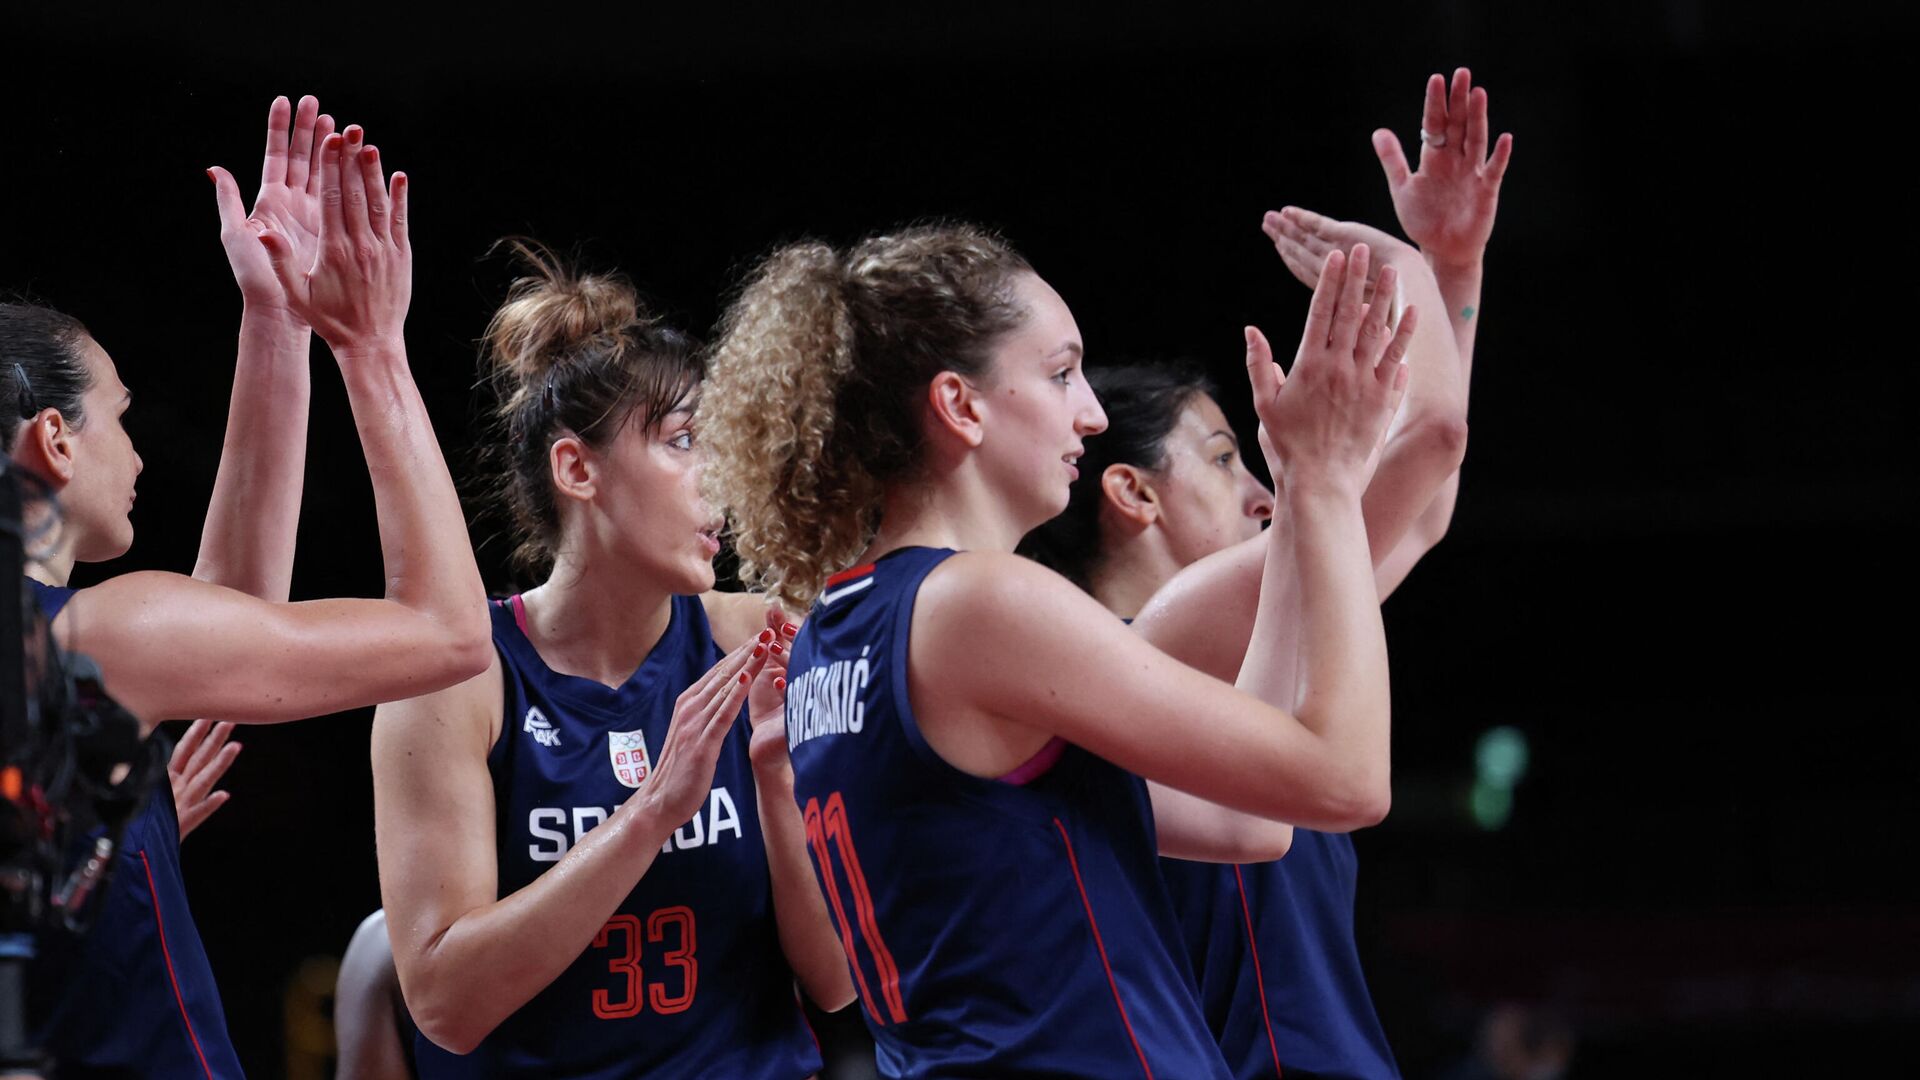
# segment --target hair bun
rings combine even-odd
[[[523,384],[542,379],[555,365],[602,340],[610,344],[630,328],[653,321],[642,309],[636,289],[620,274],[585,274],[565,264],[548,247],[521,237],[501,241],[530,272],[514,280],[507,297],[486,328],[484,345],[493,377]]]

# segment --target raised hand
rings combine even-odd
[[[1384,169],[1400,226],[1430,259],[1440,263],[1465,264],[1477,262],[1486,247],[1494,222],[1500,185],[1511,155],[1512,135],[1501,134],[1489,153],[1488,94],[1483,88],[1472,87],[1468,68],[1456,69],[1451,85],[1438,73],[1428,80],[1422,125],[1423,141],[1417,171],[1409,171],[1400,141],[1388,128],[1373,132],[1373,145]]]
[[[750,759],[755,768],[791,767],[785,722],[786,671],[797,627],[787,622],[777,606],[769,610],[769,628],[758,637],[769,649],[766,662],[750,688],[748,710],[752,729],[749,750]]]
[[[1368,262],[1369,276],[1363,295],[1363,302],[1371,303],[1375,280],[1380,269],[1401,255],[1417,255],[1411,246],[1382,231],[1363,224],[1329,218],[1300,208],[1288,206],[1279,211],[1269,211],[1263,216],[1262,230],[1272,242],[1289,271],[1309,289],[1317,286],[1328,254],[1336,250],[1349,254],[1356,245],[1365,243],[1374,255]]]
[[[721,747],[749,694],[749,688],[768,660],[769,647],[755,639],[727,655],[678,697],[659,759],[638,796],[671,827],[684,822],[706,804]]]
[[[258,235],[291,309],[327,341],[337,357],[383,346],[401,347],[411,288],[411,256],[408,235],[407,177],[395,172],[390,187],[384,178],[376,147],[360,145],[360,128],[351,125],[345,133],[332,133],[319,143],[320,224],[311,261],[301,257],[294,239],[272,227]]]
[[[293,319],[284,290],[257,238],[270,229],[286,239],[296,261],[311,264],[320,224],[321,208],[317,168],[313,167],[317,149],[334,130],[333,117],[319,113],[317,99],[306,95],[293,107],[284,96],[276,98],[270,107],[260,187],[250,214],[245,208],[235,179],[221,166],[206,170],[215,185],[221,241],[246,305],[258,311],[284,314]]]
[[[240,752],[241,744],[228,741],[234,725],[228,722],[214,723],[204,718],[192,723],[174,748],[168,766],[169,780],[178,814],[179,836],[183,839],[229,800],[230,792],[212,788],[228,770]]]
[[[1366,304],[1361,298],[1371,262],[1369,246],[1360,243],[1349,256],[1337,250],[1327,254],[1291,373],[1282,373],[1265,338],[1257,328],[1247,327],[1247,366],[1256,409],[1272,452],[1269,463],[1280,482],[1290,484],[1308,476],[1350,486],[1356,494],[1365,488],[1379,448],[1408,379],[1404,358],[1417,318],[1417,309],[1408,307],[1396,328],[1388,326],[1388,304]],[[1397,271],[1388,266],[1379,272],[1377,292],[1391,294]]]

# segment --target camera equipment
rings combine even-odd
[[[29,497],[53,503],[37,481],[0,455],[0,1073],[35,1074],[45,1065],[33,1045],[27,1018],[28,976],[40,944],[52,935],[84,935],[92,910],[89,902],[109,881],[124,829],[165,767],[165,741],[142,741],[138,721],[106,695],[97,665],[82,655],[61,653],[23,568],[27,551],[53,530],[57,509],[39,535],[31,535],[23,509]]]

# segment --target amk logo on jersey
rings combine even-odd
[[[609,753],[613,771],[621,783],[630,788],[638,788],[650,773],[650,761],[642,730],[625,732],[609,732]]]
[[[536,706],[528,710],[524,720],[523,731],[532,734],[539,746],[554,747],[560,744],[560,733]]]

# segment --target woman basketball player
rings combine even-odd
[[[343,134],[314,135],[318,120],[304,103],[290,135],[287,104],[275,102],[262,201],[313,202],[312,234],[269,212],[238,226],[266,259],[245,266],[271,274],[291,324],[244,321],[235,413],[275,376],[251,333],[275,334],[308,325],[329,344],[342,372],[373,481],[388,587],[387,599],[276,603],[253,594],[275,591],[272,547],[293,542],[281,502],[263,540],[239,507],[299,468],[284,459],[243,461],[227,446],[199,572],[238,587],[166,573],[135,572],[78,591],[64,586],[74,562],[116,558],[132,543],[129,514],[140,463],[120,419],[131,398],[108,355],[77,320],[40,306],[0,305],[0,399],[19,407],[5,443],[13,464],[43,481],[60,503],[31,507],[29,517],[59,514],[52,544],[31,554],[27,571],[59,645],[97,660],[107,689],[149,731],[162,720],[211,716],[256,723],[297,719],[419,693],[471,677],[487,660],[481,584],[464,535],[459,503],[408,368],[402,332],[410,291],[406,177],[383,178],[376,151]],[[66,1067],[167,1075],[240,1076],[211,973],[187,908],[179,873],[176,816],[165,785],[159,785],[128,829],[112,888],[100,897],[93,932],[82,942],[57,941],[39,959],[38,1042]],[[242,279],[250,310],[261,295]]]
[[[1291,376],[1263,358],[1249,365],[1256,407],[1273,439],[1292,526],[1273,565],[1299,571],[1307,679],[1293,716],[1278,708],[1269,658],[1275,613],[1263,609],[1237,688],[1173,663],[1058,575],[1011,553],[1021,536],[1065,507],[1083,441],[1106,422],[1080,375],[1081,335],[1061,298],[999,239],[967,226],[926,226],[871,238],[843,252],[813,242],[781,249],[763,263],[730,309],[700,406],[711,480],[736,527],[744,574],[788,605],[818,600],[794,648],[785,727],[815,864],[887,1076],[1227,1076],[1199,1010],[1156,864],[1155,851],[1221,859],[1279,856],[1292,821],[1343,829],[1377,821],[1387,810],[1387,657],[1367,561],[1359,499],[1401,386],[1412,313],[1393,330],[1384,304],[1362,306],[1368,250],[1329,256]]]
[[[630,285],[613,277],[574,274],[524,246],[533,267],[488,326],[485,361],[498,394],[503,490],[517,514],[528,562],[550,567],[541,586],[492,606],[495,658],[483,674],[445,692],[380,707],[373,732],[376,817],[385,921],[406,1003],[423,1037],[416,1043],[421,1076],[702,1076],[799,1080],[821,1065],[794,994],[794,977],[826,1009],[851,1000],[851,983],[809,866],[778,717],[791,631],[755,596],[712,592],[720,521],[699,494],[693,406],[703,370],[693,341],[648,316]],[[733,724],[752,682],[754,733]]]

